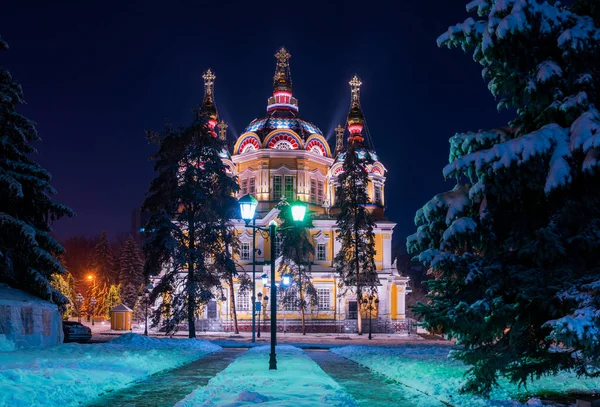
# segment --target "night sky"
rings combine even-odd
[[[191,110],[201,102],[203,91],[202,73],[209,67],[216,73],[216,100],[220,115],[229,123],[229,139],[232,143],[249,122],[265,113],[267,99],[271,94],[275,60],[273,55],[282,44],[292,53],[291,67],[294,97],[298,97],[301,117],[318,125],[334,147],[333,128],[344,121],[350,102],[349,81],[355,72],[362,79],[362,105],[377,152],[388,170],[386,186],[387,216],[398,224],[394,237],[400,241],[414,231],[413,213],[435,194],[451,188],[453,184],[444,182],[441,171],[448,159],[448,140],[454,133],[504,125],[509,115],[496,112],[496,104],[469,53],[437,47],[435,40],[450,25],[466,19],[465,0],[304,2],[257,2],[73,1],[69,3],[10,1],[2,5],[0,34],[12,49],[0,54],[0,63],[22,84],[28,104],[19,110],[37,123],[42,140],[36,160],[53,174],[53,184],[58,191],[57,200],[70,206],[78,216],[54,224],[57,236],[95,235],[106,228],[111,236],[130,230],[132,208],[139,207],[154,173],[149,159],[155,148],[146,142],[144,129],[160,130],[167,121],[184,125],[192,119]]]

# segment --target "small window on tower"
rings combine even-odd
[[[318,261],[324,261],[327,259],[326,256],[326,245],[324,244],[317,244],[316,259]]]
[[[315,179],[311,179],[310,199],[310,201],[313,203],[317,203],[317,182]]]
[[[241,179],[241,195],[243,196],[247,194],[248,194],[248,181],[247,179],[243,179],[242,181]]]
[[[243,260],[249,260],[250,256],[250,244],[248,243],[241,243],[240,252],[240,258]]]
[[[374,188],[375,194],[375,203],[379,205],[383,204],[382,203],[382,195],[381,186],[376,185]]]
[[[256,193],[255,181],[255,177],[251,177],[250,179],[249,177],[248,189],[248,193],[254,196]]]
[[[317,204],[321,205],[323,203],[324,199],[324,183],[323,181],[319,181],[318,183],[317,200]]]

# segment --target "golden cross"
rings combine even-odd
[[[359,95],[360,87],[362,84],[359,77],[355,74],[351,81],[350,80],[349,84],[351,87],[352,100],[354,104],[359,102]]]
[[[214,83],[214,81],[216,77],[210,69],[208,69],[203,75],[205,90],[205,94],[208,95],[212,95],[213,91]]]
[[[285,68],[289,66],[289,59],[291,58],[291,54],[284,48],[286,47],[281,47],[275,55],[275,56],[277,60],[277,67],[280,68]]]
[[[343,147],[343,141],[344,129],[339,123],[335,129],[336,135],[336,150],[338,151],[342,149]]]
[[[226,141],[226,133],[228,126],[222,119],[217,126],[219,130],[219,139],[224,141],[225,139]]]

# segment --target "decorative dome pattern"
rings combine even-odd
[[[265,117],[263,118],[255,119],[245,128],[243,133],[249,132],[260,133],[267,134],[274,130],[281,129],[287,129],[292,130],[306,138],[311,134],[316,134],[323,135],[320,129],[313,124],[297,117]]]

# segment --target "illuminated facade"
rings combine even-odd
[[[230,152],[223,152],[223,158],[232,174],[239,176],[240,196],[251,193],[259,202],[256,213],[256,225],[265,227],[277,217],[276,204],[284,197],[289,201],[300,199],[308,204],[314,227],[310,232],[315,250],[311,277],[318,294],[318,307],[306,310],[308,330],[332,331],[346,329],[350,331],[354,329],[359,308],[354,295],[338,295],[338,278],[333,269],[333,259],[341,244],[336,239],[336,220],[329,214],[335,210],[335,192],[337,177],[341,172],[344,153],[344,135],[350,141],[362,137],[364,116],[360,107],[360,79],[355,76],[350,83],[352,102],[346,125],[336,127],[336,146],[333,152],[321,130],[312,123],[301,118],[298,113],[298,100],[293,97],[290,69],[290,54],[282,47],[275,56],[277,60],[272,96],[268,98],[266,114],[252,121],[238,138]],[[395,224],[385,219],[385,166],[380,162],[376,153],[364,143],[364,148],[359,149],[359,156],[371,156],[373,163],[368,165],[369,175],[368,193],[372,202],[369,206],[377,220],[375,232],[376,252],[375,261],[381,284],[378,288],[379,309],[371,315],[378,330],[394,330],[405,317],[405,294],[409,291],[408,278],[401,276],[392,260],[392,235]],[[264,273],[270,275],[269,261],[272,255],[269,242],[259,232],[257,236],[256,269],[256,292],[269,296],[268,286],[263,286],[260,276]],[[239,272],[252,274],[252,231],[240,220],[233,220],[240,241]],[[230,299],[210,302],[202,314],[208,329],[218,329],[230,323]],[[250,292],[240,293],[234,286],[236,309],[241,329],[248,330],[252,310]],[[298,330],[300,315],[294,304],[283,304],[278,322],[289,330]],[[213,99],[214,75],[208,71],[205,80],[210,106],[214,106]],[[226,123],[217,123],[216,109],[208,125],[219,128],[219,137],[225,139]],[[363,318],[368,318],[368,311],[363,311]],[[263,311],[261,321],[269,315]]]

